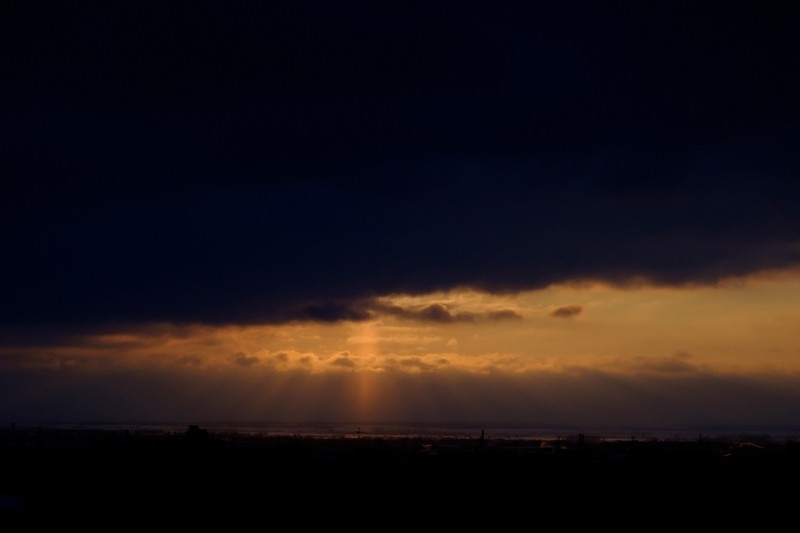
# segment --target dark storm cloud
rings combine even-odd
[[[350,303],[334,302],[325,302],[327,303],[304,306],[292,312],[287,313],[287,319],[302,320],[310,320],[322,322],[333,322],[349,320],[354,321],[359,321],[368,319],[372,316],[368,311],[362,310]]]
[[[209,323],[360,320],[371,316],[363,303],[378,296],[466,287],[502,292],[541,287],[564,280],[601,279],[616,283],[642,278],[664,284],[711,283],[723,277],[798,264],[800,253],[798,122],[800,118],[799,10],[789,3],[536,3],[408,2],[398,5],[376,2],[30,2],[5,2],[0,10],[0,97],[3,189],[0,195],[0,321],[12,337],[24,334],[23,326],[96,328],[99,322]],[[428,318],[447,320],[449,311],[431,307]]]
[[[415,317],[423,321],[434,322],[449,322],[464,321],[469,322],[474,321],[474,316],[470,313],[451,313],[447,306],[435,303],[424,307],[415,313],[414,312]]]
[[[406,307],[395,305],[391,305],[373,301],[361,302],[375,314],[388,314],[402,319],[443,324],[463,322],[475,322],[476,320],[487,319],[495,321],[510,320],[517,320],[523,318],[513,310],[500,310],[483,313],[469,312],[464,311],[460,312],[450,309],[447,305],[440,303],[434,303],[422,306]]]
[[[387,305],[373,302],[372,307],[375,311],[395,316],[403,319],[437,323],[473,322],[476,316],[474,313],[466,312],[452,312],[446,305],[439,303],[435,303],[428,305],[410,308],[394,305]]]
[[[584,311],[583,307],[579,305],[572,304],[558,307],[554,309],[549,313],[551,317],[562,318],[571,318],[579,315]]]

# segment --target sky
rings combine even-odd
[[[19,422],[411,422],[703,429],[732,428],[800,429],[800,99],[800,8],[788,2],[485,2],[249,1],[17,1],[0,5],[0,175],[0,421]]]

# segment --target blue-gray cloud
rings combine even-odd
[[[662,284],[713,283],[721,278],[800,263],[799,146],[800,82],[795,73],[800,11],[779,3],[594,6],[412,2],[402,12],[382,3],[351,1],[303,6],[288,1],[203,3],[188,10],[166,10],[156,3],[100,3],[89,9],[62,2],[31,2],[3,11],[0,21],[3,49],[0,94],[3,190],[0,196],[0,302],[0,328],[11,341],[45,326],[53,334],[129,322],[217,323],[360,320],[370,318],[369,300],[388,294],[413,294],[464,287],[507,293],[580,278],[621,283],[643,279]],[[446,322],[453,312],[432,306],[419,317]]]

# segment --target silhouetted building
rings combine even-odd
[[[201,428],[197,425],[190,425],[185,433],[185,437],[188,442],[193,443],[206,443],[209,439],[209,434],[207,430]]]

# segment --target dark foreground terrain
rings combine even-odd
[[[746,519],[760,520],[797,513],[800,481],[800,443],[764,438],[630,441],[611,441],[582,435],[551,441],[479,438],[354,438],[268,437],[227,433],[215,434],[194,426],[181,433],[7,428],[0,433],[0,510],[49,514],[136,516],[169,511],[196,518],[219,512],[229,516],[257,515],[268,521],[289,519],[302,524],[378,525],[377,518],[387,526],[430,519],[468,525],[495,524],[502,516],[534,520],[546,516],[574,525],[603,517],[607,522],[700,520],[710,525]]]

